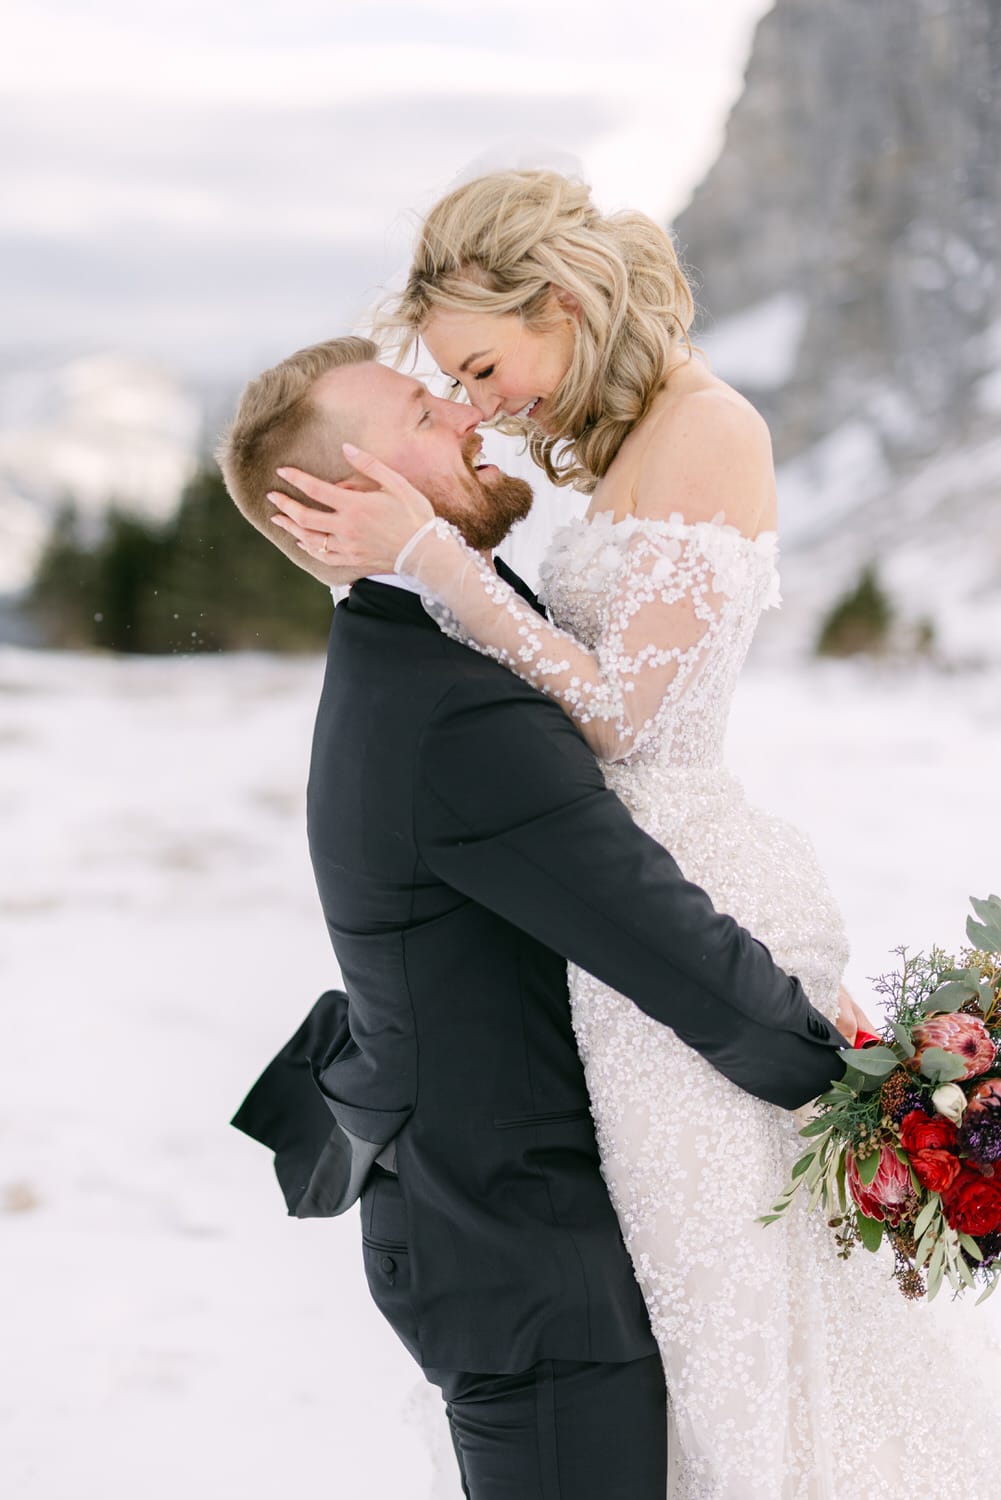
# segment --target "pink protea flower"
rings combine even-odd
[[[938,1047],[962,1059],[967,1067],[963,1078],[968,1079],[983,1073],[995,1063],[995,1045],[982,1019],[971,1014],[961,1012],[950,1014],[934,1015],[913,1028],[912,1039],[918,1051],[911,1066],[918,1067],[925,1048]]]
[[[868,1186],[862,1185],[853,1151],[849,1150],[846,1156],[846,1181],[852,1197],[863,1214],[872,1219],[897,1225],[902,1213],[914,1196],[909,1168],[906,1163],[900,1161],[894,1149],[884,1145],[881,1149],[880,1163],[874,1179]]]

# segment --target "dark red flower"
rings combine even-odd
[[[952,1187],[962,1172],[962,1162],[949,1151],[935,1149],[919,1150],[909,1158],[920,1183],[929,1191],[942,1194]]]
[[[947,1222],[958,1231],[975,1237],[992,1233],[1001,1228],[1001,1181],[986,1178],[970,1166],[964,1165],[954,1184],[943,1196],[943,1205]]]
[[[931,1150],[941,1150],[954,1146],[957,1140],[957,1130],[953,1123],[941,1115],[929,1115],[923,1110],[912,1110],[903,1117],[900,1124],[902,1147],[912,1159],[916,1152]]]

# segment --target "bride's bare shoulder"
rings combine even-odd
[[[650,415],[647,439],[638,455],[633,490],[636,514],[658,518],[678,511],[689,521],[710,520],[722,512],[726,522],[751,535],[774,527],[776,520],[775,484],[771,440],[766,422],[749,401],[723,382],[700,370],[696,379],[666,390]]]

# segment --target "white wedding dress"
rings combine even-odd
[[[585,972],[570,968],[574,1027],[585,1066],[604,1172],[664,1361],[669,1392],[671,1500],[842,1500],[994,1494],[997,1468],[987,1457],[1001,1427],[1000,1368],[944,1330],[936,1309],[904,1302],[890,1276],[888,1253],[839,1259],[827,1224],[798,1201],[787,1220],[764,1228],[755,1220],[773,1204],[803,1146],[794,1117],[739,1090],[663,1026]],[[833,1020],[847,947],[842,921],[808,841],[791,827],[752,808],[721,758],[729,705],[760,614],[779,600],[775,534],[750,539],[724,523],[599,517],[558,530],[541,571],[541,595],[555,624],[546,623],[440,520],[418,534],[397,565],[420,583],[427,607],[447,632],[495,657],[562,703],[605,762],[606,779],[641,826],[671,852],[687,876],[769,947],[777,963],[800,978],[812,1002]]]

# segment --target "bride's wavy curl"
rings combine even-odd
[[[531,455],[556,485],[573,484],[588,494],[607,471],[627,434],[646,414],[665,380],[665,369],[673,350],[682,343],[692,353],[689,331],[696,311],[693,294],[669,233],[638,211],[603,215],[595,208],[586,185],[549,171],[505,171],[480,177],[458,188],[436,204],[423,222],[405,290],[382,305],[373,332],[399,341],[398,364],[411,353],[430,314],[438,308],[496,315],[518,314],[531,330],[546,331],[567,315],[553,293],[568,292],[580,306],[574,353],[567,375],[548,401],[550,435],[508,416],[495,422],[504,431],[526,436]]]

